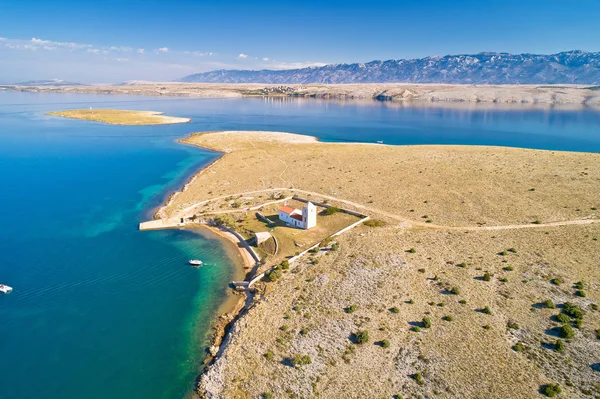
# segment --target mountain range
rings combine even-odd
[[[405,59],[346,64],[329,64],[324,66],[285,70],[219,70],[189,75],[177,80],[181,82],[293,84],[307,84],[311,83],[334,84],[363,83],[437,83],[460,84],[600,84],[600,52],[589,52],[574,50],[550,55],[485,52],[477,54],[435,56],[416,59]]]

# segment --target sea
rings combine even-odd
[[[371,101],[329,101],[314,99],[270,98],[202,99],[36,93],[0,91],[0,282],[14,287],[14,292],[0,296],[0,398],[76,398],[149,399],[190,397],[205,357],[212,323],[225,299],[237,266],[222,241],[190,231],[138,231],[138,222],[151,219],[155,210],[197,171],[217,158],[217,153],[180,144],[174,140],[193,132],[221,130],[264,130],[309,134],[327,142],[382,142],[394,145],[425,144],[454,144],[505,146],[552,150],[600,152],[600,112],[589,108],[463,104],[410,105]],[[191,123],[155,126],[119,126],[47,116],[46,112],[90,107],[161,111],[167,115],[192,118]],[[186,262],[190,259],[203,259],[205,266],[193,269]]]

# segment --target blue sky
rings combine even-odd
[[[171,80],[192,73],[224,68],[245,69],[277,69],[346,62],[366,62],[376,59],[395,59],[488,51],[552,53],[573,49],[600,51],[600,0],[487,0],[341,1],[333,0],[263,1],[124,1],[60,1],[0,0],[0,82],[56,78],[89,83],[116,82],[135,79],[146,80]]]

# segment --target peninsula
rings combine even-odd
[[[190,118],[185,118],[164,116],[162,112],[146,111],[121,110],[111,109],[90,109],[88,110],[70,110],[54,112],[50,112],[46,115],[64,117],[66,118],[93,121],[109,124],[124,125],[156,125],[169,124],[186,123],[190,121]]]
[[[327,230],[310,237],[306,231],[292,229],[278,236],[278,246],[287,252],[283,263],[274,246],[257,246],[262,262],[249,274],[278,269],[275,276],[267,274],[248,292],[250,305],[235,320],[221,345],[210,350],[217,357],[200,379],[198,391],[202,397],[387,397],[479,398],[484,396],[524,398],[561,391],[566,397],[581,398],[600,394],[597,384],[600,330],[600,270],[598,262],[600,255],[600,155],[497,147],[446,146],[393,146],[369,144],[322,143],[311,137],[286,133],[233,131],[194,134],[181,142],[221,152],[225,155],[198,174],[157,213],[157,222],[172,220],[213,220],[248,237],[265,228],[255,212],[270,216],[279,205],[302,198],[340,210],[345,209],[369,216],[369,220],[337,236],[327,238]],[[331,219],[329,232],[355,222],[351,219]],[[292,263],[284,261],[315,243],[322,242]],[[323,222],[335,213],[320,209]]]

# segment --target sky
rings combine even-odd
[[[437,55],[477,53],[484,51],[549,54],[569,50],[600,51],[600,0],[381,0],[359,1],[349,0],[243,1],[237,0],[203,1],[106,0],[102,1],[70,0],[0,0],[0,84],[43,79],[61,79],[85,83],[116,83],[132,80],[170,81],[189,74],[219,69],[284,69],[338,63],[367,62],[373,60],[416,58]]]

